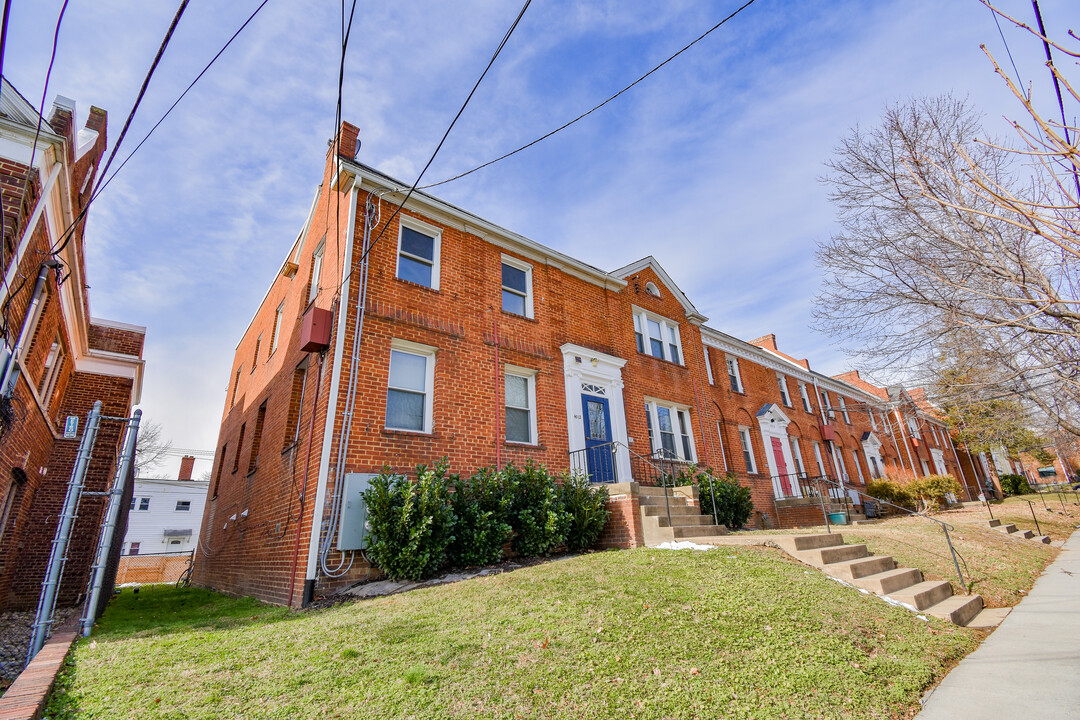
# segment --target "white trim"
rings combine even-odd
[[[648,321],[656,322],[660,328],[660,335],[658,339],[662,346],[662,355],[658,358],[681,365],[685,365],[685,357],[681,342],[681,336],[678,322],[635,305],[631,305],[635,320],[635,334],[640,333],[642,341],[638,350],[643,354],[656,357],[652,352],[651,343],[652,337],[649,332]],[[677,347],[679,357],[677,361],[671,357],[671,334],[674,334],[674,343]]]
[[[866,439],[861,442],[862,447],[868,463],[869,469],[872,475],[874,470],[873,465],[868,461],[871,457],[875,458],[879,464],[879,474],[874,479],[884,476],[886,467],[884,458],[881,453],[882,441],[873,433],[869,433]]]
[[[394,338],[390,342],[391,357],[388,367],[388,375],[392,366],[392,352],[398,352],[424,358],[425,362],[424,412],[423,425],[422,429],[393,427],[388,424],[384,407],[384,426],[387,430],[428,434],[433,433],[434,376],[435,361],[438,348],[400,339]],[[391,389],[388,383],[387,389]]]
[[[663,408],[669,411],[669,416],[672,421],[672,433],[674,437],[675,453],[677,458],[684,461],[697,462],[696,446],[690,414],[691,406],[653,397],[645,396],[643,401],[649,410],[648,416],[651,427],[651,435],[652,441],[650,449],[653,454],[663,450],[663,445],[660,435],[659,408]],[[681,425],[682,419],[680,415],[685,416],[687,427],[690,455],[688,457],[682,444],[683,434]]]
[[[675,297],[686,311],[687,320],[698,324],[708,321],[707,317],[700,313],[687,297],[675,283],[654,257],[650,255],[635,262],[613,271],[611,275],[624,279],[646,268],[651,268],[661,281]]]
[[[806,382],[801,380],[797,381],[804,412],[813,413],[812,405],[810,401]]]
[[[707,374],[707,379],[709,384],[715,386],[714,377],[711,362],[709,347],[703,344],[704,356]]]
[[[795,474],[798,470],[793,458],[787,428],[791,422],[779,405],[772,403],[767,403],[757,414],[757,420],[762,438],[766,461],[774,492],[782,495],[782,489],[779,468],[775,460],[772,439],[780,440],[781,454],[787,470],[784,474],[789,476]],[[791,484],[791,496],[800,497],[801,493],[797,483],[792,483]]]
[[[429,237],[433,240],[433,252],[431,268],[431,282],[430,289],[438,291],[440,287],[441,267],[441,242],[442,230],[435,226],[410,216],[404,215],[399,215],[399,226],[396,258],[395,263],[395,278],[404,280],[400,274],[400,262],[402,255],[402,229],[407,228],[419,234]],[[424,260],[410,256],[416,263]]]
[[[738,433],[740,440],[740,449],[743,454],[744,462],[749,458],[749,466],[747,469],[747,474],[758,474],[758,470],[750,433],[750,428],[746,426],[738,426]]]
[[[525,307],[525,312],[524,317],[534,319],[533,267],[531,264],[505,254],[501,254],[501,263],[524,272],[526,280]],[[505,291],[506,289],[501,280],[501,265],[500,267],[500,290]],[[502,308],[503,311],[512,314],[518,314]],[[502,298],[500,293],[500,307],[502,307]],[[510,290],[513,294],[517,294],[517,290]]]
[[[117,321],[110,320],[94,317],[89,318],[89,325],[108,328],[123,330],[145,335],[147,328],[144,326]]]
[[[504,372],[504,391],[503,395],[504,417],[503,437],[508,444],[534,446],[539,445],[538,430],[538,425],[535,382],[538,371],[534,369],[526,368],[507,364],[503,366]],[[522,409],[507,405],[505,386],[506,376],[518,377],[526,380],[526,389],[528,405],[526,409],[528,413],[530,440],[526,442],[507,439],[505,423],[507,408]]]
[[[627,430],[623,391],[622,369],[626,360],[571,343],[566,343],[560,347],[563,357],[568,436],[568,449],[571,453],[585,448],[585,430],[582,407],[582,384],[587,383],[607,388],[606,398],[609,404],[612,442],[621,443],[616,452],[616,465],[619,478],[631,478],[631,472]]]
[[[843,395],[838,394],[838,400],[839,408],[841,412],[843,418],[846,424],[850,425],[851,423],[850,417],[846,406],[845,399]]]
[[[55,163],[52,167],[47,178],[44,183],[40,194],[29,219],[24,227],[23,233],[16,247],[15,256],[9,260],[8,270],[3,280],[3,285],[0,289],[0,304],[4,301],[9,293],[23,257],[29,245],[42,215],[46,211],[51,199],[51,192],[62,168],[61,163]],[[51,244],[56,236],[47,232],[47,241]],[[50,225],[46,217],[47,226]]]
[[[787,377],[784,373],[777,372],[778,386],[781,392],[782,406],[792,409],[793,405],[791,398],[790,390],[787,384]]]
[[[311,305],[318,296],[320,289],[320,284],[322,268],[326,250],[325,243],[325,234],[316,247],[312,254],[312,261],[311,278],[307,296],[304,303],[305,308]]]
[[[732,392],[744,393],[744,386],[741,377],[741,372],[739,367],[738,358],[730,355],[725,355],[725,367],[728,380],[728,385],[730,388],[730,381],[733,375],[736,381],[737,388],[731,388]]]

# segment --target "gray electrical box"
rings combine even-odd
[[[368,532],[367,515],[367,508],[363,499],[362,494],[369,486],[371,479],[378,475],[373,473],[346,473],[344,477],[341,515],[336,550],[361,550],[366,549]]]

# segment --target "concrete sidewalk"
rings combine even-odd
[[[924,708],[917,716],[919,720],[984,720],[1028,718],[1074,720],[1080,717],[1080,531],[1066,540],[1061,554],[1036,582],[1030,593],[977,650],[964,659],[925,700]]]

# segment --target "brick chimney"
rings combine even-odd
[[[178,480],[184,481],[188,481],[192,480],[192,475],[195,458],[192,456],[184,456],[181,460],[181,464],[179,472]]]
[[[347,122],[343,121],[340,128],[339,135],[339,142],[337,154],[350,160],[354,159],[357,152],[357,140],[359,133],[358,127]]]

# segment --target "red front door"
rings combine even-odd
[[[784,457],[783,450],[783,442],[780,438],[772,437],[771,441],[774,458],[782,489],[785,496],[790,498],[791,494],[791,485],[788,475],[788,471]]]

